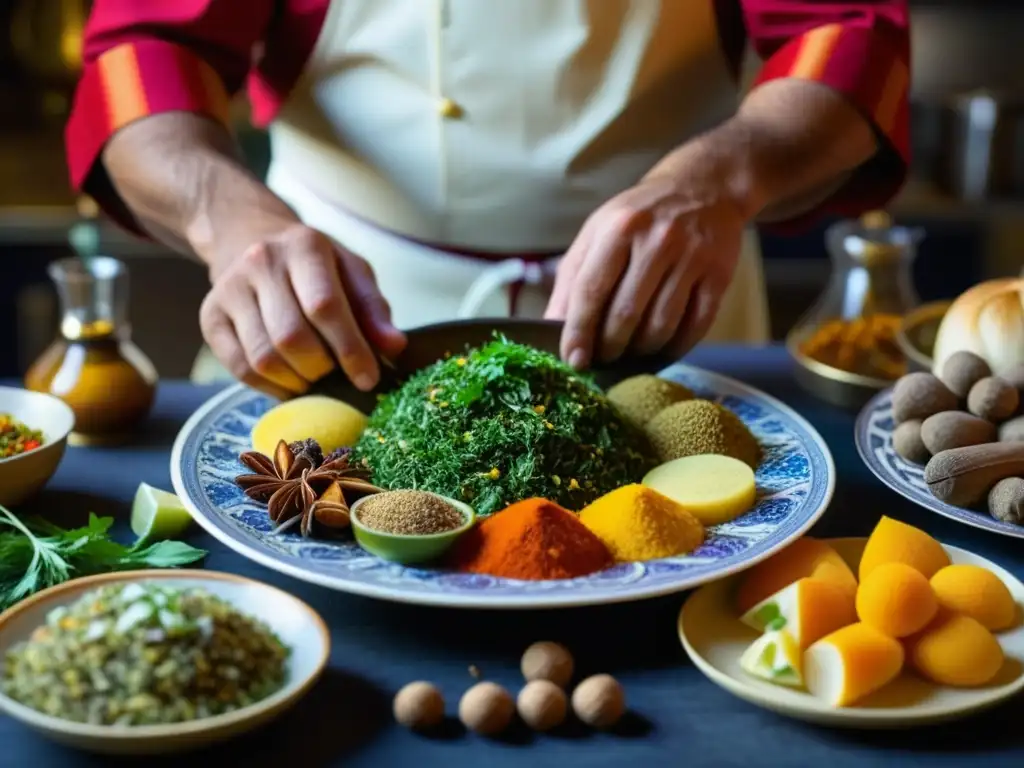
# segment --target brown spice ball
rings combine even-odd
[[[988,497],[988,506],[990,514],[998,520],[1017,525],[1024,525],[1024,479],[1017,477],[1011,477],[999,481],[991,490]]]
[[[508,726],[515,711],[515,704],[509,693],[502,687],[492,682],[484,681],[473,686],[464,693],[459,704],[459,718],[466,728],[481,735],[492,736],[499,734]]]
[[[649,374],[642,374],[625,379],[607,390],[607,397],[625,419],[641,429],[656,415],[666,407],[680,401],[691,400],[694,396],[693,392],[681,384]]]
[[[959,399],[965,399],[973,386],[980,380],[992,375],[991,368],[983,358],[969,351],[958,351],[949,357],[943,365],[941,371],[941,380]]]
[[[996,426],[989,421],[961,411],[944,411],[925,419],[921,427],[921,438],[929,453],[933,455],[945,450],[993,442],[997,439]]]
[[[922,420],[942,411],[955,410],[958,406],[958,398],[938,378],[929,373],[915,372],[901,377],[894,386],[892,401],[893,417],[897,424],[914,419]]]
[[[998,434],[1000,442],[1024,442],[1024,416],[1019,416],[1005,422],[999,426]]]
[[[577,686],[572,695],[573,710],[581,721],[593,727],[601,729],[613,726],[625,712],[625,700],[623,691],[619,683],[608,674],[598,674],[585,679]]]
[[[537,679],[526,684],[517,697],[517,710],[520,717],[527,726],[536,731],[547,731],[560,725],[565,719],[568,706],[567,697],[561,688],[549,680]]]
[[[563,646],[555,642],[544,641],[534,643],[527,648],[522,657],[520,668],[526,681],[547,680],[552,682],[556,685],[564,688],[570,682],[574,668],[574,661],[570,652]]]
[[[897,454],[908,461],[917,464],[926,464],[931,455],[924,443],[922,437],[922,420],[915,419],[904,422],[897,426],[892,435],[893,447]]]
[[[757,440],[737,415],[719,404],[704,399],[693,399],[672,405],[664,409],[647,424],[645,431],[661,461],[666,462],[686,456],[704,454],[723,454],[743,461],[755,469],[760,462],[761,450]]]
[[[975,384],[969,392],[967,402],[968,409],[972,414],[995,423],[1008,419],[1016,412],[1020,401],[1020,392],[1001,378],[995,377],[986,377]]]
[[[440,723],[444,716],[445,702],[439,690],[431,683],[424,681],[415,681],[404,686],[396,695],[393,702],[393,713],[397,722],[408,728],[416,730],[425,730],[433,727]]]

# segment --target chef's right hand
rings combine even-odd
[[[324,376],[338,364],[357,387],[368,391],[379,381],[380,372],[374,350],[391,359],[405,347],[405,336],[391,324],[389,306],[381,294],[370,266],[323,234],[304,225],[291,223],[257,242],[213,272],[213,284],[201,307],[200,320],[203,336],[218,359],[236,379],[283,399],[306,391],[310,383]]]

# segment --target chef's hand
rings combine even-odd
[[[546,317],[566,321],[561,343],[561,356],[576,368],[586,367],[595,360],[612,361],[628,350],[641,355],[664,351],[681,356],[707,333],[716,315],[723,294],[730,283],[737,262],[745,219],[713,175],[702,173],[687,177],[685,172],[679,177],[649,177],[609,201],[590,216],[561,262]]]
[[[218,359],[238,379],[254,387],[282,398],[299,394],[339,364],[357,388],[372,389],[381,375],[373,349],[390,358],[399,353],[405,344],[404,336],[391,324],[389,306],[380,293],[370,266],[314,229],[291,222],[286,223],[213,272],[213,284],[201,307],[200,320],[203,336]]]

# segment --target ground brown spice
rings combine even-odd
[[[434,494],[415,490],[397,490],[375,494],[360,505],[357,513],[359,522],[368,528],[388,533],[407,535],[428,535],[453,530],[464,524],[465,518],[458,509]]]

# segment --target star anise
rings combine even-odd
[[[320,463],[323,455],[315,441],[299,441],[290,446],[282,440],[277,444],[273,461],[264,455],[254,451],[242,454],[240,460],[255,473],[242,475],[235,479],[250,498],[267,503],[268,517],[277,525],[275,532],[283,532],[298,524],[302,535],[307,537],[339,531],[350,526],[349,505],[360,497],[381,491],[369,481],[369,472],[364,468],[350,465],[348,451],[334,451]]]

